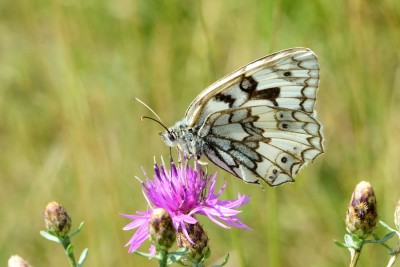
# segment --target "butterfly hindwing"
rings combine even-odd
[[[307,163],[323,152],[319,123],[306,112],[265,106],[256,106],[224,110],[210,115],[199,132],[199,136],[203,138],[205,142],[204,153],[212,162],[236,176],[250,183],[258,183],[260,178],[272,186],[278,185],[290,181],[294,181],[294,175]]]

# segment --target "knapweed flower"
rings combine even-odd
[[[200,224],[196,223],[197,224],[187,224],[187,230],[191,240],[193,241],[193,243],[189,241],[185,234],[179,231],[178,230],[177,237],[177,243],[178,247],[187,249],[188,251],[187,257],[189,261],[196,263],[202,262],[202,260],[209,252],[208,240],[209,240],[207,235]]]
[[[154,209],[149,222],[148,228],[149,238],[153,245],[158,248],[166,251],[172,246],[176,239],[176,230],[173,225],[173,222],[169,214],[165,209],[161,208],[156,208],[158,209]]]
[[[67,235],[70,230],[71,226],[71,219],[66,210],[63,206],[54,201],[49,203],[48,203],[45,209],[44,214],[45,226],[48,231],[52,231],[58,235],[58,236],[63,237]]]
[[[354,191],[350,202],[348,207],[346,219],[346,228],[349,233],[357,236],[361,238],[365,238],[373,232],[376,226],[378,219],[377,208],[377,204],[375,195],[373,187],[368,182],[362,181],[356,187]]]
[[[17,255],[14,255],[10,257],[8,261],[8,267],[31,267],[31,265],[26,261],[24,259]]]
[[[250,229],[240,219],[237,215],[241,212],[235,209],[249,202],[249,196],[238,194],[238,198],[233,200],[220,200],[218,199],[226,187],[226,183],[219,191],[215,193],[216,174],[210,176],[206,175],[199,164],[195,163],[194,168],[190,167],[186,158],[177,167],[171,158],[171,169],[167,169],[164,163],[160,165],[155,164],[154,167],[155,174],[153,180],[150,180],[145,173],[146,181],[142,182],[143,192],[148,203],[148,211],[137,211],[135,215],[121,214],[122,216],[134,220],[122,229],[127,230],[138,229],[126,245],[129,246],[129,253],[136,251],[143,242],[149,237],[148,226],[153,211],[157,208],[162,208],[166,210],[172,219],[175,229],[182,232],[186,236],[190,242],[193,242],[187,230],[187,224],[197,224],[196,215],[203,215],[208,217],[211,221],[224,228],[228,228],[233,227]],[[154,246],[150,250],[154,253]]]

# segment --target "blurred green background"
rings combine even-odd
[[[253,230],[224,230],[206,220],[201,220],[210,238],[212,254],[209,264],[219,262],[229,252],[232,257],[228,266],[346,266],[349,261],[348,252],[335,246],[332,239],[342,240],[345,231],[344,220],[346,208],[355,185],[362,180],[369,180],[376,189],[380,218],[392,225],[394,208],[400,196],[399,172],[400,168],[400,0],[270,1],[108,0],[11,1],[1,0],[0,5],[0,195],[0,265],[5,266],[10,255],[19,254],[35,266],[69,266],[60,246],[42,239],[38,232],[44,228],[42,214],[46,203],[53,200],[64,205],[72,217],[74,229],[85,220],[84,231],[73,239],[78,252],[89,246],[89,256],[85,266],[157,266],[156,262],[128,253],[124,245],[134,233],[121,230],[130,221],[118,215],[147,209],[140,185],[133,176],[143,177],[141,166],[151,175],[153,157],[168,157],[169,151],[157,134],[162,129],[153,122],[139,122],[140,115],[150,115],[148,110],[132,99],[138,97],[150,105],[169,126],[181,119],[191,100],[212,82],[239,67],[266,54],[290,47],[305,46],[315,51],[320,60],[321,80],[317,106],[319,120],[324,124],[326,153],[298,174],[296,183],[273,188],[248,185],[224,172],[219,172],[220,185],[225,179],[230,183],[223,198],[234,198],[238,192],[252,195],[250,204],[244,207],[241,217]],[[360,260],[360,266],[385,266],[389,258],[382,246],[367,246]],[[147,251],[149,244],[145,242],[141,251]]]

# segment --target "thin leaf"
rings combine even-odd
[[[159,257],[161,256],[157,254],[155,255],[150,254],[138,251],[134,251],[134,253],[148,258],[152,258],[153,260],[153,258],[158,260],[162,259]]]
[[[44,231],[40,231],[40,234],[45,238],[51,241],[62,244],[62,243],[61,239],[52,233],[50,232]]]
[[[210,248],[208,248],[204,256],[204,260],[209,258],[211,254],[211,252]]]
[[[69,235],[70,238],[74,236],[75,235],[80,232],[84,224],[84,221],[82,221],[77,229]]]
[[[400,238],[400,232],[397,230],[392,228],[388,225],[382,221],[379,221],[379,222],[382,226],[386,228],[390,231],[394,231]]]
[[[221,265],[214,266],[217,267],[221,267],[227,264],[230,256],[229,252],[224,259],[224,260]]]
[[[382,238],[377,240],[365,240],[365,243],[383,243],[390,239],[391,238],[396,234],[396,231],[392,231],[394,232],[391,232],[386,235]]]
[[[85,248],[82,252],[78,261],[78,265],[76,266],[80,267],[82,266],[87,257],[88,253],[88,248]]]
[[[177,251],[168,253],[167,265],[171,265],[172,263],[176,263],[183,266],[187,266],[181,261],[184,256],[186,256],[189,252],[189,250],[187,250],[184,248],[179,248]]]
[[[392,231],[390,232],[396,231],[396,230],[392,228],[387,224],[384,222],[380,220],[379,222],[382,226],[386,228],[390,231]]]
[[[72,255],[74,250],[74,247],[72,243],[71,243],[67,246],[66,250],[69,255]]]
[[[352,245],[340,242],[336,240],[334,240],[334,243],[339,247],[349,249],[347,248],[351,248],[355,249],[356,248]]]

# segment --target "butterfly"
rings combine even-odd
[[[248,183],[258,183],[261,179],[271,186],[275,186],[288,182],[294,182],[295,176],[299,170],[324,152],[323,144],[322,126],[316,117],[316,113],[314,109],[319,81],[319,66],[316,55],[308,48],[292,48],[268,55],[246,65],[217,81],[199,94],[188,107],[184,119],[178,122],[164,132],[160,133],[166,144],[172,147],[177,146],[185,156],[199,160],[203,154],[212,162],[226,171]]]

